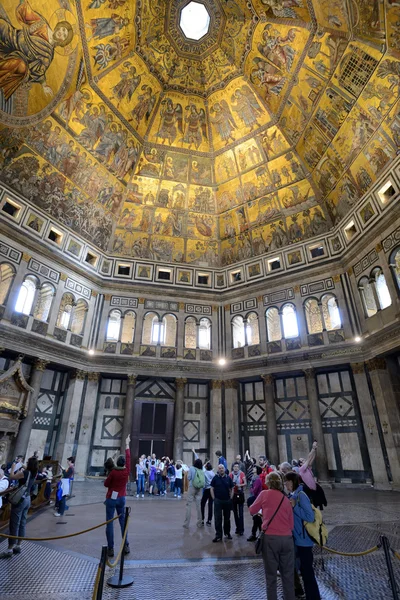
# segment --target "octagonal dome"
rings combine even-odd
[[[210,16],[205,6],[200,3],[192,1],[187,4],[181,11],[180,20],[180,27],[187,38],[193,40],[198,41],[208,33],[210,25]]]

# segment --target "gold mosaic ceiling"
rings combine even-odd
[[[190,0],[75,0],[24,0],[19,4],[5,0],[0,9],[0,66],[1,180],[95,246],[119,256],[209,266],[227,265],[322,234],[342,219],[400,149],[400,3],[396,0],[200,0],[210,15],[209,32],[198,41],[188,40],[180,27],[181,10]],[[370,219],[372,206],[364,214]]]

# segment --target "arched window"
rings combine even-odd
[[[195,405],[195,414],[199,414],[201,413],[200,402],[196,402]]]
[[[245,346],[245,333],[243,317],[237,314],[232,320],[232,340],[233,348],[239,348]]]
[[[142,345],[152,345],[158,343],[159,329],[159,315],[153,312],[149,312],[144,315],[142,334]]]
[[[381,268],[377,267],[372,271],[371,275],[374,281],[375,286],[379,302],[380,307],[382,310],[386,308],[392,304],[390,293],[387,285],[385,277]]]
[[[329,331],[342,328],[341,318],[339,309],[336,297],[332,294],[325,294],[321,299],[322,309],[325,326],[326,330]]]
[[[319,304],[317,298],[308,298],[304,304],[304,310],[306,319],[308,334],[314,334],[319,333],[323,331],[323,326],[322,317]]]
[[[193,404],[190,400],[187,404],[187,413],[189,414],[193,414]]]
[[[112,310],[109,315],[107,327],[106,337],[106,341],[113,342],[117,342],[119,338],[120,329],[121,325],[121,312],[118,310]]]
[[[67,293],[62,296],[56,324],[57,328],[68,329],[69,325],[73,306],[74,302],[74,298],[72,294]]]
[[[392,252],[390,261],[390,265],[392,269],[397,286],[400,292],[400,247],[399,247]]]
[[[27,276],[22,285],[20,289],[15,307],[15,311],[26,315],[30,314],[34,300],[37,284],[37,279],[33,276]]]
[[[120,403],[119,398],[117,395],[115,398],[114,396],[113,407],[115,409],[119,409],[119,405]]]
[[[176,347],[177,329],[177,319],[175,315],[171,314],[168,314],[163,317],[161,324],[160,337],[160,345],[164,345],[170,347]]]
[[[105,399],[105,404],[104,408],[106,409],[110,409],[111,407],[111,397],[109,396],[108,395]]]
[[[35,306],[33,315],[35,319],[40,321],[47,322],[48,320],[52,304],[55,293],[53,286],[45,282],[41,287],[39,291],[39,295]]]
[[[255,345],[259,344],[260,340],[259,335],[259,328],[258,317],[257,313],[253,312],[248,314],[247,318],[246,329],[246,340],[248,346]]]
[[[197,344],[197,322],[195,317],[190,316],[185,320],[184,339],[184,347],[186,348],[195,349]]]
[[[0,264],[0,305],[6,304],[7,299],[15,273],[15,272],[12,266],[6,263]]]
[[[84,331],[88,307],[87,303],[83,299],[79,299],[74,307],[71,324],[71,333],[79,335],[83,335]]]
[[[281,321],[278,309],[276,307],[272,307],[266,310],[266,314],[267,332],[268,342],[277,341],[281,341],[282,337]]]
[[[199,328],[199,348],[207,350],[211,349],[211,321],[207,318],[201,318]]]
[[[297,318],[295,306],[292,304],[285,304],[282,308],[282,317],[284,337],[287,339],[297,337],[299,334]]]
[[[365,312],[367,317],[371,317],[377,313],[377,307],[373,290],[372,286],[369,281],[368,277],[364,276],[359,281],[358,285]]]
[[[121,342],[129,344],[133,343],[134,337],[136,319],[136,315],[134,311],[127,311],[124,316],[122,328],[121,338]]]

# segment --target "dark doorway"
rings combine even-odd
[[[133,432],[133,448],[134,458],[143,454],[147,456],[155,453],[158,458],[166,455],[171,456],[172,450],[173,428],[173,412],[174,406],[173,402],[158,402],[142,400],[137,400],[135,404],[134,425]]]

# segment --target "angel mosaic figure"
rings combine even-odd
[[[231,99],[232,103],[232,110],[238,113],[239,116],[245,126],[250,128],[251,132],[255,126],[258,128],[259,124],[256,119],[261,116],[263,111],[254,95],[248,86],[244,85],[240,88],[236,89]]]
[[[206,118],[204,109],[197,110],[196,105],[192,104],[185,108],[186,115],[185,118],[185,132],[182,141],[190,146],[194,144],[197,150],[204,139],[207,139]]]
[[[72,25],[66,21],[59,21],[53,30],[43,16],[33,10],[27,0],[21,0],[16,9],[16,18],[22,28],[18,29],[5,19],[0,18],[0,89],[6,102],[22,84],[39,83],[47,96],[53,96],[53,91],[46,82],[46,73],[52,62],[54,55],[54,49],[58,46],[63,48],[72,42],[74,34]]]
[[[156,96],[153,92],[152,88],[148,85],[144,85],[140,88],[143,93],[138,96],[138,101],[131,113],[132,117],[129,121],[135,120],[138,126],[140,122],[144,117],[147,124],[151,113],[154,107],[156,100]]]
[[[170,145],[175,141],[177,134],[177,128],[183,135],[183,127],[182,108],[181,104],[174,104],[170,98],[167,98],[160,103],[165,106],[160,110],[161,121],[160,128],[156,135],[156,139],[161,138],[163,142],[167,139]]]
[[[126,97],[129,103],[133,95],[133,94],[139,85],[141,80],[141,75],[136,73],[136,67],[132,66],[129,62],[125,62],[123,66],[126,70],[120,74],[120,81],[112,88],[113,94],[112,99],[117,99],[117,109],[121,103]]]
[[[211,107],[210,111],[213,116],[210,118],[211,122],[215,127],[221,139],[228,146],[229,140],[236,141],[232,133],[237,127],[236,123],[232,115],[228,105],[224,99],[219,102],[217,102]]]

